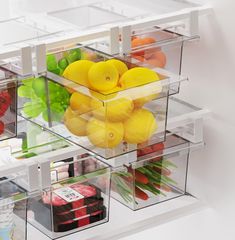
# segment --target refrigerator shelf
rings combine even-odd
[[[35,22],[30,21],[25,17],[15,17],[17,18],[13,18],[0,21],[0,31],[5,33],[1,36],[0,43],[0,49],[4,49],[4,47],[12,45],[16,46],[20,44],[25,43],[29,44],[32,40],[38,39],[39,40],[44,38],[48,38],[52,35],[54,36],[60,32],[61,31],[51,31],[51,29],[46,30],[48,29],[38,28],[37,25],[33,23]]]

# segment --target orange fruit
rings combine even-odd
[[[152,44],[156,42],[156,40],[155,39],[150,37],[145,37],[147,38],[143,38],[142,41],[142,45]]]
[[[162,51],[158,51],[156,52],[147,60],[148,64],[149,64],[156,67],[163,68],[166,66],[166,60],[167,62],[166,56]]]
[[[160,60],[156,58],[151,58],[147,60],[146,60],[149,65],[159,68],[163,68],[164,66]]]
[[[141,38],[140,38],[137,37],[133,39],[131,43],[132,48],[134,48],[139,47],[143,45],[143,42]],[[132,54],[134,56],[144,56],[144,51],[142,50],[143,51],[138,51]]]
[[[136,54],[132,54],[132,57],[141,62],[144,62],[145,60],[145,58],[144,57],[137,54],[136,56]]]
[[[143,42],[141,38],[136,37],[136,38],[133,39],[131,43],[132,47],[133,48],[138,47],[143,45]]]

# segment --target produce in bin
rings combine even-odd
[[[158,124],[155,115],[149,108],[145,108],[145,104],[159,97],[158,93],[133,99],[132,97],[126,96],[115,98],[119,92],[135,87],[140,86],[160,80],[161,78],[155,71],[142,67],[135,67],[131,66],[118,59],[109,59],[104,62],[103,57],[88,51],[82,50],[78,48],[57,54],[51,54],[47,56],[47,65],[48,71],[62,76],[71,81],[88,88],[89,94],[85,95],[82,91],[72,89],[65,87],[70,94],[68,107],[66,109],[63,118],[64,123],[68,130],[76,136],[82,137],[87,136],[91,144],[97,147],[106,149],[107,148],[113,149],[121,143],[137,144],[149,141],[158,128]],[[161,87],[155,91],[161,92]]]
[[[4,132],[5,128],[4,119],[3,119],[5,115],[11,104],[12,100],[10,95],[8,91],[9,90],[3,90],[1,91],[0,89],[0,134],[1,136]]]
[[[171,178],[171,170],[177,167],[169,160],[167,160],[162,157],[153,157],[150,162],[143,166],[138,168],[134,169],[130,166],[126,168],[128,172],[122,171],[112,173],[112,190],[118,193],[123,199],[127,203],[132,203],[134,200],[137,205],[140,200],[146,201],[155,196],[161,195],[166,197],[166,193],[172,191],[171,187],[172,183],[174,185],[178,184]],[[159,154],[164,149],[164,145],[161,142],[160,144],[156,144],[140,150],[138,150],[138,157],[141,157],[145,155],[158,151]]]
[[[83,154],[76,157],[65,159],[62,161],[56,162],[51,164],[51,177],[52,185],[50,189],[44,191],[42,195],[31,199],[30,209],[34,212],[34,219],[44,227],[53,232],[64,232],[75,229],[80,230],[80,228],[106,219],[108,214],[107,197],[107,184],[109,181],[106,168],[103,168],[103,164],[100,164],[88,154]],[[100,179],[104,180],[105,188],[100,183]],[[79,159],[79,161],[75,161],[75,159]]]
[[[46,87],[47,81],[45,77],[39,77],[37,78],[30,78],[22,80],[22,85],[18,89],[18,96],[27,100],[23,105],[23,114],[30,118],[35,118],[41,116],[46,122],[50,121],[48,111],[48,104],[50,104],[50,116],[52,121],[62,121],[65,111],[69,105],[70,93],[63,87],[51,81],[48,81],[48,88],[49,96],[47,95],[47,91]]]
[[[156,47],[152,46],[152,47],[150,46],[157,42],[156,41],[154,38],[150,37],[133,37],[131,42],[132,48],[134,51],[135,52],[131,54],[132,57],[141,62],[145,62],[155,67],[164,68],[166,65],[167,61],[165,53],[162,51],[160,47]],[[138,48],[142,48],[141,47],[145,49],[146,50],[138,50]]]

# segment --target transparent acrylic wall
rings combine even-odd
[[[163,68],[178,75],[181,75],[182,55],[183,51],[184,41],[189,40],[189,38],[167,30],[163,30],[154,26],[153,28],[142,30],[138,30],[133,32],[131,43],[132,51],[129,57],[132,59],[132,62],[136,62],[141,65],[147,64],[150,68]],[[175,83],[170,86],[170,95],[175,94],[179,92],[180,83]]]
[[[85,29],[97,27],[97,26],[107,24],[120,22],[129,19],[120,14],[100,8],[96,6],[79,6],[81,7],[76,7],[60,10],[59,11],[49,12],[48,15],[59,19],[69,23],[72,24],[79,29]]]
[[[102,157],[109,159],[135,150],[141,147],[160,142],[165,141],[166,118],[168,102],[169,83],[170,81],[168,77],[147,68],[141,68],[137,65],[123,60],[114,59],[107,55],[92,49],[79,47],[75,49],[53,53],[47,56],[47,63],[48,71],[47,75],[22,81],[22,85],[18,88],[19,102],[19,114],[26,118],[31,120],[65,138]],[[93,85],[88,84],[89,79],[92,79]],[[112,62],[105,62],[108,60]]]
[[[17,125],[17,134],[15,137],[0,142],[0,150],[6,149],[10,149],[12,161],[25,160],[33,157],[42,155],[50,152],[69,147],[71,144],[63,139],[43,129],[37,125],[28,121],[24,119],[18,120]]]
[[[0,180],[0,240],[8,240],[12,239],[17,240],[22,240],[27,239],[27,193],[25,190],[15,183],[15,178],[2,177]]]
[[[16,80],[17,76],[13,73],[0,67],[0,141],[3,140],[13,137],[16,135],[16,130],[17,120],[16,122],[17,114],[17,94],[16,96],[17,88],[17,84]]]
[[[41,196],[30,199],[30,204],[29,221],[30,223],[52,239],[60,237],[95,226],[108,221],[109,219],[110,182],[110,169],[105,165],[93,157],[88,155],[84,155],[57,162],[51,164],[51,188],[44,190]]]
[[[123,204],[134,210],[136,210],[174,198],[185,194],[189,149],[189,142],[175,135],[169,135],[167,138],[165,143],[156,144],[140,150],[138,152],[138,161],[127,166],[117,169],[112,173],[111,196]]]
[[[38,39],[39,40],[45,39],[60,33],[62,31],[50,29],[47,29],[47,26],[38,26],[37,22],[35,22],[31,20],[29,20],[24,17],[18,17],[16,18],[9,19],[1,21],[0,22],[0,32],[5,34],[1,34],[0,43],[0,48],[3,48],[7,46],[14,45],[25,42],[29,43],[30,41]]]

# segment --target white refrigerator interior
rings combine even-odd
[[[168,119],[167,130],[173,130],[185,121],[190,124],[194,123],[194,116],[208,116],[203,121],[203,141],[197,142],[194,146],[196,150],[190,152],[187,179],[187,194],[175,199],[135,211],[133,211],[114,199],[110,201],[110,211],[109,222],[89,229],[62,237],[63,240],[93,240],[120,239],[124,240],[153,239],[211,239],[218,240],[222,238],[229,240],[235,239],[235,231],[233,225],[235,214],[235,207],[234,203],[235,193],[234,187],[235,177],[234,173],[235,163],[233,155],[235,139],[235,83],[234,79],[235,53],[235,29],[233,25],[235,18],[234,12],[235,2],[231,0],[195,0],[187,1],[175,0],[97,1],[93,0],[83,1],[74,0],[70,1],[62,0],[9,0],[1,2],[0,15],[0,61],[8,55],[15,57],[20,55],[24,59],[31,59],[27,51],[32,48],[33,61],[29,64],[23,60],[19,67],[22,74],[27,74],[36,71],[40,73],[46,70],[45,51],[55,49],[61,50],[63,46],[73,46],[77,41],[100,50],[105,50],[108,54],[127,53],[130,48],[131,30],[138,28],[144,22],[157,18],[157,22],[167,30],[172,28],[170,20],[173,16],[175,27],[181,33],[185,34],[189,41],[184,41],[181,75],[186,77],[179,78],[176,82],[181,81],[180,93],[176,95],[179,99],[198,107],[194,115],[186,114],[177,122],[178,116]],[[50,240],[47,236],[30,224],[28,224],[28,240]],[[180,29],[180,17],[187,14],[192,12],[185,28]],[[199,9],[199,22],[195,23],[193,9]],[[190,140],[196,141],[196,135],[189,135]],[[87,153],[79,148],[73,147],[82,154]],[[119,43],[119,34],[123,36],[122,43]],[[199,25],[199,35],[194,33]],[[61,150],[61,155],[65,154],[66,148]],[[121,157],[118,161],[126,161]],[[178,20],[173,14],[178,14]],[[65,133],[59,133],[63,138]],[[36,158],[36,163],[41,162]],[[183,81],[188,77],[189,81]],[[58,131],[56,127],[52,131]],[[201,36],[198,40],[196,35]],[[164,19],[168,19],[165,24]]]

